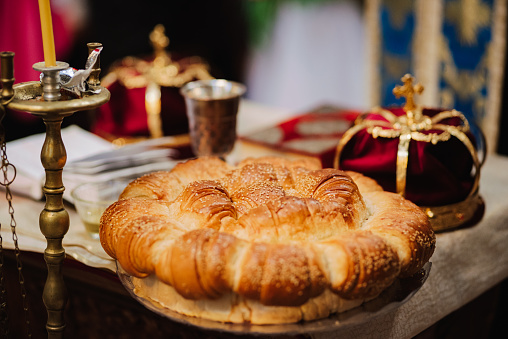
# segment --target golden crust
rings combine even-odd
[[[397,277],[415,274],[430,258],[435,248],[435,237],[426,215],[415,205],[396,194],[384,192],[374,180],[353,172],[346,173],[335,169],[322,169],[313,161],[295,162],[279,158],[247,159],[234,168],[215,158],[201,158],[178,165],[170,172],[160,172],[137,179],[124,190],[120,200],[108,208],[101,219],[100,231],[101,243],[107,253],[117,260],[128,273],[140,279],[153,274],[160,281],[172,287],[170,294],[197,301],[195,307],[211,307],[234,295],[256,305],[256,312],[271,312],[269,307],[286,307],[290,312],[276,322],[290,322],[296,319],[314,319],[342,309],[330,306],[323,296],[331,292],[342,300],[364,300],[374,297],[393,283]],[[228,321],[274,322],[263,315],[236,317],[205,314],[205,317]],[[195,311],[195,316],[204,316],[202,311]],[[316,299],[325,304],[316,305]]]

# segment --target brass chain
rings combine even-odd
[[[27,337],[31,339],[31,330],[29,314],[29,301],[25,286],[25,282],[22,268],[21,253],[18,244],[18,238],[16,232],[16,222],[14,216],[14,209],[12,203],[12,194],[10,189],[10,185],[14,180],[16,176],[16,167],[8,161],[7,157],[5,135],[5,131],[1,121],[5,113],[5,108],[0,104],[0,150],[1,168],[3,175],[3,179],[0,183],[5,189],[6,195],[6,199],[8,203],[8,209],[10,217],[10,226],[15,249],[15,254],[22,299],[22,303],[25,319]],[[4,276],[4,261],[1,231],[1,222],[0,224],[0,303],[0,322],[2,330],[2,336],[8,336],[8,326],[7,301]],[[9,179],[9,168],[12,172],[12,178]]]

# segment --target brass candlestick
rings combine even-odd
[[[13,86],[14,91],[12,99],[7,105],[11,109],[28,112],[42,118],[46,126],[46,136],[41,153],[41,161],[46,173],[45,183],[43,189],[46,200],[44,208],[40,215],[39,222],[41,231],[47,240],[47,246],[44,252],[44,257],[47,264],[48,273],[42,297],[48,313],[48,318],[46,326],[49,338],[61,338],[65,327],[64,310],[68,298],[62,272],[62,264],[65,257],[65,251],[62,245],[63,239],[69,228],[69,216],[63,205],[63,193],[65,189],[62,178],[62,173],[67,157],[65,147],[61,137],[61,126],[63,119],[77,111],[87,110],[97,108],[109,100],[110,94],[107,89],[101,87],[97,77],[100,70],[99,59],[93,67],[90,87],[95,90],[100,89],[99,94],[86,92],[79,98],[73,93],[60,89],[59,72],[69,66],[65,63],[59,61],[55,67],[45,67],[43,63],[36,63],[33,68],[44,74],[42,82],[29,82],[18,84]],[[101,44],[89,44],[89,53]]]

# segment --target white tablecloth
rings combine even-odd
[[[406,303],[396,310],[373,319],[367,324],[316,336],[329,339],[343,337],[366,338],[409,338],[419,333],[445,316],[464,305],[508,277],[508,158],[490,154],[482,170],[480,185],[480,192],[486,203],[486,210],[482,221],[473,227],[438,234],[436,250],[432,258],[432,268],[429,277],[423,287]],[[114,263],[103,250],[98,241],[90,238],[86,233],[84,227],[73,209],[69,208],[71,226],[63,242],[67,254],[90,266],[109,269],[115,271]],[[43,252],[46,246],[46,242],[39,229],[38,219],[44,203],[14,195],[13,202],[20,248],[25,251]],[[243,102],[239,117],[239,134],[244,135],[264,126],[271,125],[290,116],[292,112],[271,109],[251,103]],[[9,227],[11,223],[5,199],[1,197],[0,202],[0,217],[3,246],[7,248],[13,248],[13,242]],[[234,150],[232,157],[241,157],[241,150]]]

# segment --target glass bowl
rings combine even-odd
[[[112,181],[100,182],[92,182],[84,183],[79,185],[70,192],[77,212],[84,225],[86,230],[91,237],[95,239],[99,239],[99,221],[105,209],[118,200],[119,196],[130,181],[128,180],[110,180]]]

